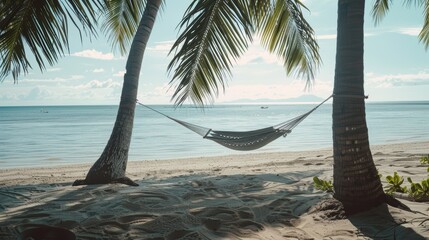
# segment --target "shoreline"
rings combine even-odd
[[[128,161],[126,174],[131,174],[141,171],[134,168],[138,167],[142,167],[138,169],[144,170],[145,166],[152,169],[158,166],[168,167],[169,166],[174,166],[180,162],[181,167],[184,163],[187,166],[191,164],[202,164],[208,161],[220,161],[217,163],[223,163],[224,160],[229,162],[241,163],[242,160],[249,158],[253,161],[257,159],[264,158],[274,161],[291,161],[302,156],[321,155],[330,155],[330,160],[332,157],[332,148],[325,147],[320,149],[310,150],[284,151],[262,152],[252,153],[251,151],[247,152],[243,152],[224,155],[206,156],[197,156],[161,159],[135,160]],[[416,154],[429,155],[429,140],[417,141],[409,140],[411,141],[405,141],[382,144],[369,145],[374,159],[375,158],[374,154],[387,148],[394,148],[398,151],[403,151],[408,150],[409,146],[415,146],[410,149]],[[30,171],[44,171],[62,169],[84,170],[85,169],[89,170],[93,163],[67,163],[50,166],[38,166],[10,167],[0,168],[0,184],[2,184],[1,176],[6,172]],[[426,144],[427,150],[425,153],[424,148]],[[228,162],[226,162],[226,166],[228,166]]]
[[[236,156],[240,157],[241,155],[258,154],[256,155],[263,154],[291,153],[300,152],[310,152],[330,150],[332,151],[332,143],[331,146],[323,146],[319,148],[307,148],[295,150],[278,150],[256,151],[234,151],[228,154],[222,153],[212,153],[206,156],[196,155],[192,155],[176,157],[150,158],[150,159],[137,159],[128,160],[128,165],[135,162],[167,161],[189,159],[212,158],[222,158],[230,156]],[[81,163],[77,162],[69,163],[56,163],[55,160],[48,163],[39,164],[31,166],[26,164],[23,166],[4,166],[2,167],[0,162],[0,171],[5,170],[23,169],[44,168],[48,168],[67,167],[81,165],[88,165],[88,168],[97,160],[99,156],[94,157],[92,162],[85,162]],[[429,139],[421,139],[417,140],[413,138],[407,140],[403,139],[399,140],[391,140],[384,143],[376,143],[370,145],[371,149],[374,147],[386,145],[398,145],[419,143],[423,143],[427,142],[429,146]],[[102,152],[100,149],[100,154]]]
[[[314,176],[327,180],[332,179],[333,169],[332,148],[311,151],[259,153],[163,160],[129,161],[126,175],[141,185],[134,187],[118,184],[82,186],[71,187],[73,180],[84,178],[91,164],[76,164],[58,167],[0,169],[0,236],[4,239],[17,239],[20,233],[37,225],[61,227],[70,230],[80,239],[106,238],[111,239],[342,239],[346,240],[376,238],[381,235],[388,239],[429,239],[429,221],[417,223],[416,219],[429,219],[429,204],[400,200],[416,213],[411,213],[384,205],[367,212],[345,219],[326,218],[326,212],[311,211],[312,207],[331,195],[314,189],[311,181]],[[386,186],[385,177],[396,171],[405,178],[409,176],[416,182],[428,177],[427,166],[420,165],[419,158],[429,153],[429,141],[378,145],[371,146],[374,161],[382,176],[382,184]]]

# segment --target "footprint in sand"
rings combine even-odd
[[[193,187],[187,191],[182,197],[182,199],[190,201],[194,201],[216,197],[224,197],[225,193],[220,189],[211,181],[206,181],[194,180],[189,183]]]
[[[206,181],[194,180],[190,182],[190,183],[193,188],[208,187],[212,187],[215,185],[210,181]]]
[[[241,197],[240,196],[240,200],[246,204],[248,205],[249,204],[253,204],[258,203],[264,200],[264,198],[260,196],[256,196],[249,195]]]
[[[324,238],[328,239],[337,240],[346,239],[350,239],[354,238],[354,237],[359,235],[359,234],[352,230],[348,230],[344,229],[343,230],[339,229],[338,230],[334,230],[331,232],[325,235]],[[386,238],[383,238],[381,239],[385,239]],[[388,238],[387,239],[391,239],[389,238]]]
[[[275,200],[266,206],[267,209],[269,213],[265,216],[265,221],[270,224],[277,223],[279,223],[285,225],[291,226],[290,220],[297,218],[297,216],[293,214],[293,209],[297,202],[296,200],[291,200],[287,198],[282,198],[280,199]]]
[[[169,240],[184,239],[182,240],[189,239],[201,239],[201,238],[197,232],[192,231],[183,229],[178,229],[180,230],[175,230],[167,234],[167,235],[165,238],[165,240]]]
[[[162,213],[167,211],[174,210],[178,210],[181,206],[184,207],[182,199],[177,196],[161,191],[142,191],[140,192],[136,192],[128,194],[124,200],[126,202],[125,207],[131,210],[136,211],[136,210],[141,211]]]
[[[140,223],[144,223],[152,220],[156,218],[157,217],[156,215],[144,214],[131,214],[133,215],[128,215],[122,216],[116,219],[117,221],[118,222],[122,224],[129,224]]]
[[[300,229],[296,228],[290,228],[290,230],[288,230],[287,229],[286,234],[283,235],[284,239],[293,240],[314,240],[314,238],[310,237],[306,232]]]
[[[264,229],[263,225],[253,221],[254,215],[252,211],[248,208],[239,208],[217,207],[205,207],[191,210],[190,214],[194,216],[201,221],[204,226],[207,230],[213,231],[212,234],[220,235],[229,234],[234,234],[240,236],[244,236],[251,233],[260,231]]]

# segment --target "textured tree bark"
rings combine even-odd
[[[364,63],[363,58],[364,34],[363,29],[365,0],[338,0],[337,40],[335,76],[334,83],[333,118],[334,175],[334,182],[335,198],[342,202],[347,213],[352,214],[370,209],[386,201],[381,182],[374,164],[369,144],[368,131],[366,121],[364,95]]]
[[[141,20],[129,52],[124,79],[120,103],[115,124],[108,142],[103,152],[99,158],[90,169],[84,180],[76,180],[73,185],[95,184],[118,183],[122,183],[135,186],[139,185],[125,176],[128,158],[128,154],[131,140],[137,95],[140,72],[145,49],[157,15],[162,0],[148,0]]]

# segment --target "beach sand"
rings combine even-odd
[[[429,239],[429,204],[400,200],[415,212],[408,212],[384,205],[367,212],[355,215],[345,219],[336,219],[329,215],[329,211],[315,211],[312,207],[325,199],[331,198],[330,194],[315,190],[312,184],[313,175],[325,179],[332,179],[333,161],[331,148],[317,151],[265,153],[182,159],[129,162],[126,175],[141,185],[134,187],[118,184],[71,187],[72,181],[85,178],[90,165],[79,165],[39,168],[7,169],[0,170],[0,239],[17,239],[24,230],[43,225],[61,227],[71,230],[78,239]],[[428,177],[427,168],[419,163],[420,157],[429,153],[429,142],[409,143],[371,146],[375,162],[385,186],[385,176],[392,175],[394,171],[405,177],[411,176],[415,182]]]

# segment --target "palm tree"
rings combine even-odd
[[[232,20],[226,22],[218,13],[224,13],[223,8],[241,9],[240,5],[232,8],[222,1],[194,1],[195,9],[189,9],[180,25],[184,29],[171,50],[177,52],[169,66],[169,70],[176,66],[172,83],[179,82],[174,96],[178,105],[189,98],[195,103],[200,104],[213,101],[213,96],[218,94],[219,88],[217,81],[229,76],[231,63],[245,50],[253,32],[261,33],[264,45],[285,59],[286,69],[290,72],[290,66],[308,66],[300,69],[308,78],[312,76],[311,69],[318,63],[317,46],[311,39],[313,32],[302,17],[299,5],[291,1],[277,1],[275,6],[265,6],[261,0],[254,3],[263,5],[249,10],[253,14],[251,19],[244,18],[241,12],[231,12],[237,14],[226,18]],[[339,200],[349,214],[366,210],[385,202],[404,208],[400,203],[394,202],[385,195],[370,150],[365,114],[363,66],[363,25],[365,0],[338,0],[338,19],[337,50],[334,87],[333,114],[334,177],[335,198]],[[246,28],[249,21],[253,22],[253,28]],[[247,33],[246,38],[240,36],[242,32]],[[290,46],[298,46],[292,50]],[[224,82],[220,81],[222,88]],[[234,3],[239,5],[240,1]]]
[[[123,182],[132,185],[137,185],[125,176],[125,172],[128,158],[128,151],[131,139],[139,76],[143,55],[159,8],[162,0],[132,1],[127,0],[69,1],[39,1],[23,0],[19,3],[9,0],[0,3],[0,54],[3,63],[1,67],[0,77],[4,78],[11,72],[16,82],[19,75],[28,71],[31,66],[25,52],[24,41],[28,44],[41,70],[45,70],[45,58],[50,65],[55,63],[68,47],[68,21],[71,20],[80,31],[80,26],[77,22],[81,23],[83,30],[92,36],[96,36],[95,25],[97,23],[98,11],[106,15],[107,20],[104,26],[105,32],[111,32],[111,40],[119,45],[121,52],[125,53],[128,40],[134,36],[127,62],[120,104],[115,124],[110,138],[102,154],[89,171],[85,179],[76,181],[74,185],[119,182]],[[145,9],[144,14],[141,9]]]
[[[297,71],[309,79],[313,77],[313,71],[319,60],[318,47],[314,39],[313,31],[302,16],[299,5],[287,3],[279,0],[273,11],[267,1],[252,1],[195,0],[190,5],[181,23],[182,27],[189,22],[191,22],[180,36],[174,45],[171,51],[181,47],[169,66],[169,70],[179,63],[173,78],[182,78],[174,96],[180,96],[178,103],[183,102],[187,96],[191,96],[195,103],[202,103],[205,94],[200,95],[199,92],[207,93],[211,90],[219,90],[215,80],[222,80],[231,63],[229,56],[238,57],[245,49],[253,31],[260,28],[255,27],[263,24],[263,38],[272,51],[277,51],[280,56],[294,56],[285,60],[285,65],[288,71],[296,70],[298,66],[303,66]],[[116,122],[108,143],[103,153],[91,168],[84,180],[76,180],[74,185],[120,182],[125,184],[138,185],[125,176],[128,154],[132,131],[137,92],[138,80],[143,54],[161,2],[160,0],[148,0],[138,29],[133,41],[128,58],[121,99]],[[278,38],[287,45],[277,43]]]
[[[384,194],[372,156],[369,144],[365,112],[364,93],[363,54],[364,41],[363,28],[365,0],[338,0],[337,42],[335,76],[334,81],[333,118],[334,175],[335,198],[342,202],[346,212],[350,214],[367,210],[385,202],[407,210],[407,207],[393,200]],[[417,5],[424,6],[425,11],[425,24],[419,36],[420,40],[428,47],[429,43],[429,2],[420,0],[406,0],[410,6],[413,1]],[[376,0],[373,9],[373,16],[377,24],[381,20],[389,8],[389,1],[383,0]]]
[[[364,38],[363,29],[365,0],[338,0],[337,42],[335,74],[334,80],[333,116],[333,140],[334,162],[334,182],[335,198],[341,201],[347,213],[353,213],[366,210],[385,202],[385,195],[371,154],[368,137],[368,132],[365,115],[364,90],[363,57]]]
[[[91,167],[84,180],[76,180],[72,185],[93,184],[99,184],[119,182],[135,186],[139,185],[125,176],[128,158],[128,153],[130,145],[135,111],[138,87],[140,71],[145,50],[159,9],[161,4],[161,0],[147,0],[146,6],[133,40],[130,49],[126,65],[126,71],[124,78],[120,103],[115,124],[108,142],[103,152],[98,160]],[[115,18],[112,22],[117,22]],[[117,5],[113,8],[115,8],[121,5]],[[119,8],[119,12],[123,11]]]
[[[276,1],[274,5],[270,0],[246,0],[228,1],[194,0],[188,9],[181,24],[182,27],[187,26],[188,31],[184,31],[174,45],[171,52],[181,48],[169,66],[170,71],[177,65],[173,79],[180,81],[174,97],[179,97],[176,103],[181,104],[189,95],[195,103],[201,103],[214,92],[218,92],[217,80],[223,82],[224,77],[229,74],[232,60],[238,58],[251,40],[252,34],[258,31],[266,47],[285,59],[285,68],[289,73],[294,72],[310,81],[313,77],[313,72],[319,64],[318,46],[315,40],[313,31],[303,17],[301,10],[302,5],[299,0]],[[144,52],[161,0],[148,0],[135,37],[133,41],[127,63],[121,100],[116,121],[110,138],[102,154],[89,171],[84,180],[76,180],[74,185],[120,182],[132,185],[137,185],[125,176],[129,147],[131,139],[139,73]],[[105,11],[108,21],[104,27],[106,31],[112,30],[111,39],[119,42],[121,52],[125,52],[127,40],[134,35],[135,26],[132,24],[137,21],[144,2],[125,0],[100,0],[95,6]],[[48,19],[41,24],[47,25],[52,32],[64,30],[51,38],[46,37],[42,40],[49,46],[53,45],[57,47],[44,49],[43,54],[51,54],[63,44],[68,45],[66,32],[57,22],[66,22],[64,18]],[[14,59],[2,58],[9,63],[14,61],[22,68],[15,68],[14,76],[18,76],[21,71],[27,72],[28,62],[19,52],[25,52],[23,46],[17,50],[0,45],[3,57],[3,52],[17,55]],[[84,25],[92,31],[91,21],[96,21],[92,6],[85,1],[84,9],[77,18],[83,21]],[[2,35],[0,41],[7,41],[13,46],[9,36],[3,35],[3,31],[11,28],[7,20],[4,25],[2,20],[12,18],[11,12],[5,11],[0,14]],[[10,7],[14,6],[21,11],[26,9],[19,6],[31,6],[32,1],[21,0],[27,4],[21,5],[12,0],[2,3]],[[50,8],[45,8],[42,12],[33,11],[27,14],[35,20],[42,14],[48,16]],[[16,28],[14,33],[15,39],[21,40],[20,29]],[[2,69],[2,74],[9,74],[11,67]],[[57,55],[48,62],[52,64],[57,60]],[[33,36],[38,40],[38,34],[45,34],[37,31]],[[38,64],[44,69],[43,58]],[[37,56],[37,48],[32,48],[33,53]],[[91,13],[90,17],[86,16],[86,10]],[[34,26],[30,26],[28,31],[33,31]],[[67,16],[73,15],[67,11]]]

